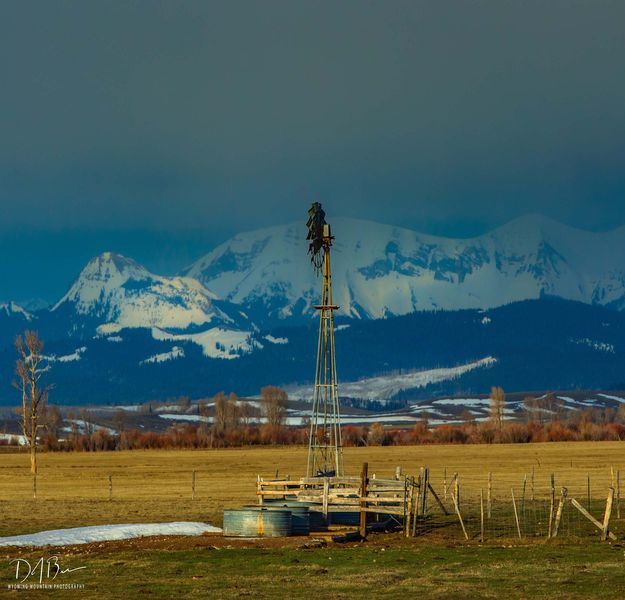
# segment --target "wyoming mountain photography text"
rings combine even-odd
[[[617,0],[185,0],[0,0],[0,596],[30,599],[236,598],[586,600],[625,599],[625,80],[625,3]]]

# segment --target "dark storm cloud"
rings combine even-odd
[[[527,211],[542,212],[580,226],[607,228],[625,221],[625,77],[625,3],[593,1],[489,2],[454,1],[260,2],[63,2],[46,0],[42,2],[4,2],[0,7],[0,202],[0,229],[133,228],[176,230],[202,227],[217,239],[238,230],[300,218],[313,194],[325,203],[332,214],[360,216],[445,233],[469,234]]]

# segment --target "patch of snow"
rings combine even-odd
[[[179,421],[198,422],[212,423],[213,419],[212,417],[197,415],[175,414],[159,414],[158,416],[163,419]]]
[[[342,324],[335,327],[335,331],[341,331],[349,328],[351,326],[348,324]]]
[[[161,363],[166,361],[173,360],[179,358],[184,358],[185,354],[184,349],[178,346],[174,346],[171,351],[158,354],[151,356],[144,360],[139,363],[140,365],[147,364]]]
[[[358,381],[341,383],[339,387],[340,396],[354,398],[370,400],[387,400],[404,390],[419,388],[438,382],[454,380],[475,369],[492,367],[498,360],[490,356],[476,361],[455,367],[434,369],[396,375],[389,375],[363,379]],[[313,389],[311,385],[287,390],[291,399],[311,401]]]
[[[0,546],[19,546],[23,547],[40,546],[62,546],[131,539],[140,537],[173,535],[184,536],[197,536],[206,533],[218,533],[222,530],[209,524],[200,522],[172,522],[168,523],[126,524],[102,525],[45,531],[31,534],[4,537],[0,538]]]
[[[436,399],[431,402],[437,406],[442,405],[463,406],[486,407],[490,406],[490,400],[487,398],[456,398],[452,399]]]
[[[114,336],[110,336],[106,337],[106,340],[110,342],[116,343],[123,342],[123,338],[121,336],[115,335]]]
[[[288,338],[284,337],[275,337],[271,335],[268,335],[264,336],[264,340],[265,339],[271,343],[276,344],[288,344],[289,342]]]
[[[486,316],[482,318],[481,323],[484,325],[490,324],[492,321],[492,319],[487,316]]]
[[[84,353],[86,352],[87,348],[83,346],[83,347],[77,349],[71,354],[59,356],[55,355],[49,355],[44,358],[50,362],[60,362],[62,363],[79,361]]]
[[[202,349],[204,355],[210,358],[233,359],[239,358],[243,354],[251,352],[254,347],[263,347],[257,342],[252,340],[251,336],[251,332],[230,330],[219,327],[216,327],[203,332],[191,334],[172,334],[155,327],[151,330],[153,339],[161,341],[188,341],[199,345]]]
[[[81,419],[66,419],[67,422],[76,424],[79,431],[83,433],[87,431],[89,427],[94,431],[106,431],[112,435],[117,435],[117,431],[114,429],[99,425],[93,422],[88,423]],[[71,432],[72,428],[64,427],[61,431]]]
[[[19,446],[27,446],[27,441],[24,435],[16,434],[0,433],[0,440],[4,440],[10,443],[16,442]]]
[[[33,315],[18,304],[12,301],[11,302],[5,303],[0,304],[0,312],[4,312],[8,316],[15,315],[19,315],[27,321],[31,321],[34,317]]]
[[[123,329],[122,325],[115,323],[107,323],[100,325],[96,328],[96,332],[101,335],[113,334],[117,333]]]
[[[599,393],[598,396],[608,399],[617,401],[621,403],[625,403],[625,399],[621,397]]]
[[[582,338],[580,339],[571,339],[570,341],[575,344],[580,345],[584,345],[595,350],[606,353],[614,354],[615,350],[614,345],[609,343],[597,341],[592,340],[588,338]]]

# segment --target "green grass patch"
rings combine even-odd
[[[625,561],[623,547],[597,543],[582,545],[538,545],[501,547],[457,546],[453,547],[420,545],[384,548],[367,544],[309,549],[212,548],[206,547],[189,550],[122,550],[117,552],[79,553],[61,557],[62,566],[87,566],[85,570],[61,576],[65,582],[86,584],[84,591],[63,591],[63,598],[81,594],[104,599],[127,599],[145,595],[152,598],[325,598],[382,597],[390,599],[411,597],[417,594],[421,598],[556,598],[625,598]],[[20,598],[41,597],[41,591],[20,592]],[[7,558],[2,582],[3,586],[11,580]]]

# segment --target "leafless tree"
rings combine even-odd
[[[495,386],[491,388],[490,401],[490,415],[493,422],[500,430],[503,425],[506,400],[505,393],[503,388]]]
[[[43,378],[48,369],[46,358],[43,353],[44,344],[36,331],[26,330],[23,337],[19,334],[14,341],[18,356],[15,367],[16,379],[13,384],[21,393],[22,398],[21,415],[21,422],[23,434],[30,448],[30,458],[31,472],[36,478],[37,472],[37,448],[38,442],[37,438],[38,432],[43,426],[40,422],[50,388],[52,386],[43,385]]]
[[[119,436],[125,429],[127,415],[125,409],[117,409],[113,416],[113,421],[114,427]]]
[[[283,426],[286,420],[288,401],[288,396],[286,392],[279,387],[271,386],[266,386],[261,389],[261,409],[268,425],[279,427]]]

